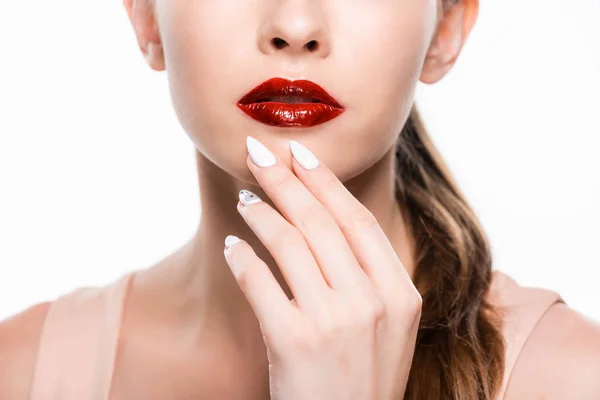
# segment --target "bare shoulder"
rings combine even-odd
[[[544,315],[537,324],[521,351],[513,370],[506,393],[505,399],[581,399],[600,399],[600,324],[586,316],[570,308],[565,303],[555,303]]]
[[[28,398],[34,370],[40,336],[47,312],[52,302],[43,302],[34,305],[0,322],[0,398],[19,400]]]

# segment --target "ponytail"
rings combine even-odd
[[[405,395],[405,400],[478,399],[493,399],[502,380],[504,368],[504,344],[500,329],[500,318],[484,297],[491,284],[492,260],[490,247],[482,227],[457,186],[431,140],[414,105],[397,142],[396,155],[396,195],[416,239],[414,284],[423,298],[422,314],[412,366]]]

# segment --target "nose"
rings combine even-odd
[[[330,50],[330,40],[325,19],[321,8],[311,0],[283,0],[278,2],[267,15],[259,35],[259,48],[263,54],[282,53],[298,56],[306,54],[321,58],[326,57]]]

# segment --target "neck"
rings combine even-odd
[[[201,197],[201,218],[198,230],[189,242],[170,258],[168,263],[169,274],[162,274],[161,281],[170,283],[178,304],[176,312],[185,323],[200,329],[206,329],[207,325],[226,328],[238,340],[263,340],[258,323],[250,306],[234,278],[223,256],[224,238],[230,233],[247,241],[261,259],[267,263],[284,290],[291,299],[290,291],[270,254],[246,224],[236,210],[237,196],[240,189],[249,189],[265,200],[265,195],[261,188],[237,179],[219,168],[197,151],[196,156]],[[409,275],[413,276],[413,255],[414,243],[399,203],[395,196],[395,149],[391,148],[382,159],[361,174],[344,183],[351,193],[370,210],[379,222]],[[234,332],[243,332],[239,336]]]

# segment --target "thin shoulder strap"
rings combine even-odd
[[[48,311],[42,330],[30,396],[30,400],[108,400],[108,396],[114,368],[124,303],[132,273],[129,272],[107,286],[101,287],[82,287],[58,298],[52,303]]]
[[[556,292],[547,288],[522,286],[509,276],[500,271],[495,270],[494,275],[494,283],[492,289],[496,304],[502,307],[503,317],[502,331],[505,342],[505,369],[502,383],[496,400],[503,399],[513,370],[521,351],[530,335],[538,323],[551,306],[557,303],[565,303],[562,297]]]

